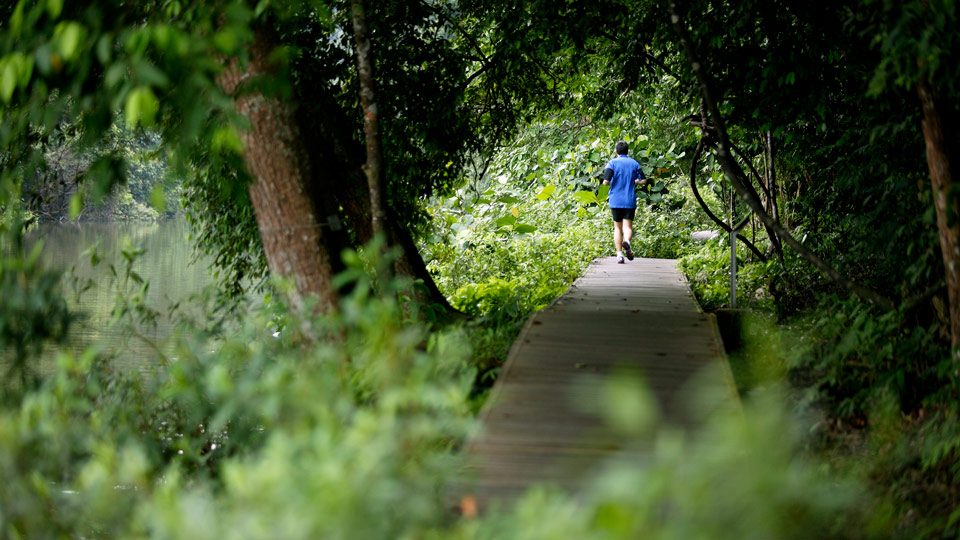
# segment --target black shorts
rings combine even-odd
[[[633,221],[635,217],[635,208],[611,208],[612,216],[614,222],[621,222],[625,219]]]

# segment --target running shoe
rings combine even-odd
[[[625,241],[622,242],[622,247],[627,259],[632,261],[633,259],[634,261],[634,254],[630,246],[629,242]]]
[[[624,258],[622,255],[617,257],[617,264],[625,264]]]

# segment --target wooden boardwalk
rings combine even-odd
[[[729,372],[714,318],[702,312],[686,281],[671,259],[637,259],[620,265],[611,257],[594,261],[580,279],[552,305],[532,315],[517,338],[481,417],[482,431],[467,442],[468,469],[450,490],[451,497],[485,509],[492,500],[509,501],[537,482],[575,490],[605,458],[637,452],[640,460],[644,450],[626,444],[622,436],[607,428],[598,414],[610,372],[640,372],[657,400],[665,422],[687,426],[698,416],[684,390],[694,376],[708,365],[721,365],[712,375],[717,379]],[[731,385],[731,380],[717,381],[718,385]]]

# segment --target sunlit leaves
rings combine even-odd
[[[511,215],[509,216],[505,216],[501,217],[496,220],[496,227],[511,227],[517,222],[517,218]]]
[[[10,18],[9,23],[11,32],[14,37],[19,37],[23,29],[24,17],[24,9],[26,4],[26,0],[18,0],[17,4]]]
[[[82,210],[83,206],[83,198],[82,194],[78,192],[71,196],[69,200],[69,211],[68,215],[71,220],[74,220],[78,218]]]
[[[224,54],[231,54],[235,53],[240,42],[238,35],[233,31],[228,29],[216,33],[213,37],[213,43],[218,51]]]
[[[22,88],[28,85],[32,74],[34,64],[33,59],[19,52],[14,52],[0,59],[0,97],[5,102],[10,103],[14,92],[18,87]]]
[[[80,52],[81,45],[86,38],[88,33],[84,26],[76,22],[71,21],[59,23],[55,28],[53,35],[56,50],[58,51],[65,62],[70,62],[74,60]]]
[[[155,123],[156,117],[159,107],[159,103],[153,91],[148,86],[141,86],[132,90],[127,96],[124,109],[124,114],[128,128],[133,128],[139,124],[145,127],[151,127]]]
[[[55,19],[59,17],[61,13],[63,8],[63,4],[64,0],[47,0],[46,5],[47,11],[50,17]]]
[[[598,189],[597,196],[597,200],[601,202],[606,202],[608,198],[611,187],[609,184],[601,184]]]
[[[230,126],[222,126],[215,131],[211,140],[212,148],[217,151],[228,151],[238,155],[242,154],[243,150],[243,145],[235,129]]]
[[[536,194],[536,198],[542,201],[546,201],[553,194],[557,187],[553,185],[549,185],[544,187],[541,191]]]
[[[591,191],[578,191],[573,196],[574,200],[578,201],[581,205],[599,205],[600,201],[596,194]]]
[[[166,210],[167,202],[163,184],[158,183],[151,188],[150,197],[150,201],[152,205],[158,212],[162,213]]]

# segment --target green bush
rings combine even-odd
[[[700,304],[705,310],[712,311],[718,308],[730,305],[730,257],[729,236],[724,233],[700,244],[699,249],[685,255],[679,259],[678,266],[688,277],[689,282]],[[737,277],[738,307],[749,306],[764,309],[772,309],[771,281],[775,279],[780,266],[776,260],[748,262],[752,254],[738,241],[737,250]]]
[[[39,383],[39,367],[35,361],[47,342],[60,342],[65,339],[75,316],[69,312],[62,293],[60,273],[42,267],[40,258],[43,248],[42,242],[37,243],[28,253],[23,243],[22,230],[24,223],[21,218],[10,212],[0,212],[0,370],[5,384],[0,385],[0,403],[10,399],[16,399],[20,392],[30,389]]]
[[[62,353],[54,374],[16,404],[0,411],[0,471],[6,484],[0,492],[0,536],[37,538],[52,536],[194,538],[202,532],[222,537],[337,537],[392,538],[419,531],[443,518],[441,480],[453,471],[452,452],[471,423],[467,398],[475,374],[464,363],[468,352],[458,331],[429,333],[424,325],[404,322],[397,292],[373,295],[371,279],[362,276],[338,314],[307,320],[287,311],[278,303],[244,318],[242,327],[225,338],[185,329],[173,341],[170,361],[149,373],[119,373],[108,358],[91,349],[78,358]],[[280,326],[277,338],[267,329]]]

